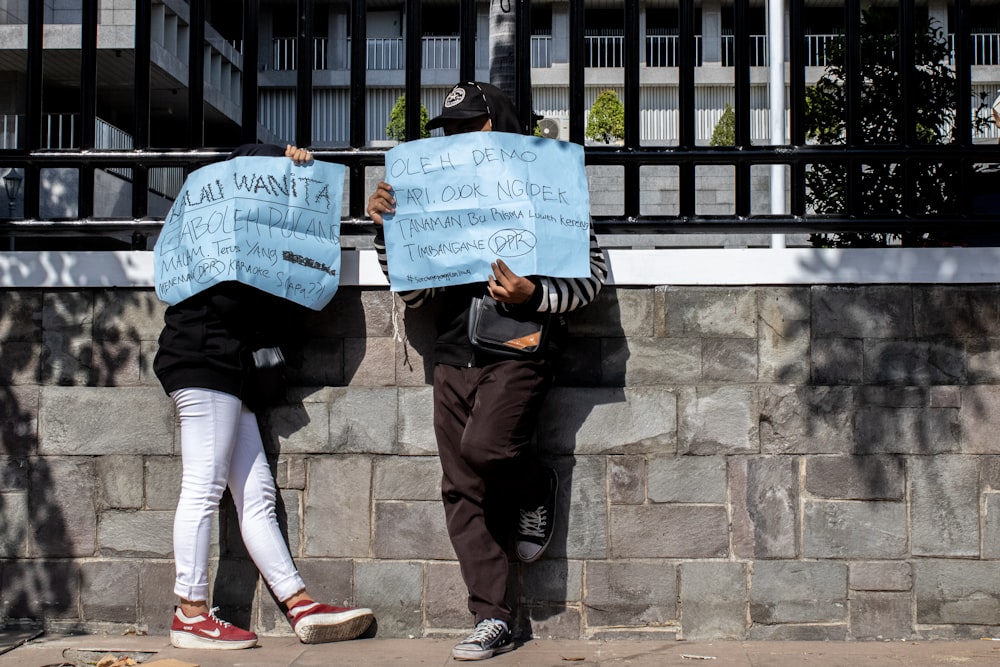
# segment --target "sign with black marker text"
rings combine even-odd
[[[306,165],[295,165],[290,159],[275,157],[241,157],[206,166],[191,173],[166,217],[154,249],[154,271],[157,296],[168,304],[175,304],[215,284],[227,281],[238,281],[315,310],[323,309],[338,289],[341,257],[340,224],[345,166],[314,161]]]
[[[516,273],[523,276],[586,277],[589,273],[589,195],[582,147],[571,143],[499,132],[476,132],[454,136],[411,141],[387,151],[385,181],[392,186],[396,201],[395,214],[384,218],[391,289],[399,291],[485,281],[492,272],[489,264],[500,258]]]

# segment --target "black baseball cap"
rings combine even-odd
[[[450,90],[444,101],[440,115],[428,121],[425,127],[429,130],[442,127],[445,122],[452,120],[462,120],[491,114],[484,91],[475,82],[464,82],[456,85]]]

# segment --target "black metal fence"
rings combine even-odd
[[[846,113],[843,142],[826,146],[807,140],[805,1],[788,0],[789,143],[775,146],[751,143],[751,40],[748,26],[749,0],[733,0],[735,140],[732,146],[698,146],[695,133],[696,9],[693,2],[677,3],[678,144],[670,147],[643,146],[640,140],[640,6],[631,0],[621,3],[624,18],[622,83],[625,120],[623,141],[617,146],[586,146],[586,163],[619,168],[623,175],[623,215],[594,217],[599,232],[679,233],[683,232],[772,233],[857,231],[914,234],[960,230],[970,233],[990,232],[998,212],[977,206],[985,166],[1000,163],[1000,146],[973,143],[974,100],[971,75],[970,0],[954,0],[951,11],[954,54],[955,109],[950,141],[938,145],[921,143],[916,112],[921,91],[916,78],[915,41],[918,24],[915,0],[903,0],[894,7],[898,25],[899,133],[896,141],[866,142],[862,128],[861,29],[863,16],[861,0],[843,2]],[[190,48],[187,77],[186,138],[173,147],[151,145],[151,1],[136,1],[132,144],[128,150],[99,150],[95,143],[99,0],[82,0],[79,69],[80,147],[68,151],[43,148],[43,3],[28,3],[24,120],[19,147],[0,151],[0,165],[23,171],[23,214],[0,223],[0,236],[49,238],[135,232],[137,240],[158,230],[160,220],[149,214],[149,170],[168,167],[195,168],[224,157],[229,147],[206,148],[204,86],[206,66],[203,49]],[[371,229],[365,218],[365,170],[383,163],[383,151],[365,145],[367,74],[365,64],[367,8],[365,0],[350,0],[350,146],[315,151],[318,158],[344,163],[349,169],[349,218],[343,221],[344,233],[368,233]],[[918,197],[903,197],[899,210],[870,210],[862,177],[869,164],[898,164],[905,193],[917,190],[915,176],[928,164],[951,164],[958,174],[955,194],[944,208],[922,210]],[[243,56],[241,142],[257,141],[258,109],[259,0],[243,0],[241,47]],[[585,51],[586,1],[569,1],[569,138],[584,144],[586,55]],[[41,219],[39,203],[42,171],[58,167],[79,171],[76,216],[72,219]],[[724,164],[732,168],[735,207],[731,215],[698,215],[696,203],[697,167]],[[94,218],[94,172],[115,169],[131,173],[131,218],[110,220]],[[790,186],[788,214],[754,214],[751,209],[751,169],[786,164]],[[660,165],[677,169],[678,199],[676,215],[643,215],[640,209],[641,168]],[[817,164],[836,164],[843,174],[844,210],[819,215],[808,204],[807,173]],[[420,98],[422,6],[418,0],[404,0],[407,99]],[[309,58],[298,58],[294,81],[296,145],[311,146],[313,65]],[[475,77],[476,2],[460,0],[461,80]],[[295,3],[298,53],[311,53],[317,2],[300,0]],[[532,113],[530,59],[517,57],[518,106],[526,121]],[[518,54],[530,53],[530,0],[510,0],[518,18],[516,48]],[[207,0],[189,0],[189,44],[204,44]],[[417,137],[419,105],[407,108],[407,137]],[[996,179],[986,190],[1000,191]]]

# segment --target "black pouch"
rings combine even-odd
[[[286,386],[285,361],[282,351],[279,347],[268,347],[254,350],[252,354],[254,367],[252,376],[253,380],[253,403],[261,407],[272,405],[284,399]]]
[[[551,318],[547,314],[539,321],[536,314],[532,317],[525,317],[488,296],[473,297],[471,304],[468,325],[468,338],[475,349],[489,354],[511,358],[530,358],[537,357],[544,351],[551,327]]]

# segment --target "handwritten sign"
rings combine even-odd
[[[386,153],[386,181],[393,187],[397,211],[384,219],[390,284],[395,291],[484,281],[491,274],[490,263],[500,257],[518,275],[543,275],[561,277],[583,277],[589,275],[589,196],[582,147],[571,143],[498,132],[474,133],[412,141],[395,147]]]
[[[192,171],[168,213],[154,249],[154,274],[157,296],[169,304],[175,304],[215,284],[226,281],[238,281],[315,310],[320,310],[332,299],[339,285],[341,253],[339,233],[345,166],[321,162],[298,166],[285,157],[239,157]]]

